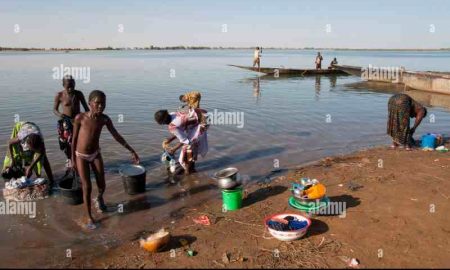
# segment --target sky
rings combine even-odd
[[[442,0],[398,0],[363,1],[333,0],[302,1],[264,0],[208,0],[124,1],[87,1],[83,0],[63,1],[51,1],[47,0],[31,1],[0,0],[0,47],[33,47],[46,48],[55,47],[90,48],[111,46],[118,47],[174,46],[179,45],[196,46],[251,47],[257,46],[272,47],[301,48],[305,47],[336,48],[450,48],[450,1]]]

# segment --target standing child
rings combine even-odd
[[[110,118],[103,112],[106,106],[106,96],[101,90],[93,90],[89,96],[89,101],[90,111],[79,114],[75,117],[72,146],[72,163],[80,176],[82,183],[84,206],[87,213],[88,222],[85,226],[89,229],[94,229],[97,227],[91,212],[91,195],[92,187],[90,179],[90,166],[94,172],[99,193],[96,200],[96,206],[102,212],[106,211],[106,206],[103,199],[103,194],[105,190],[104,166],[102,156],[100,152],[99,141],[102,129],[106,124],[106,126],[116,141],[122,145],[132,153],[132,158],[135,163],[139,163],[139,158],[137,154],[134,150],[116,130]]]
[[[72,159],[71,156],[71,146],[73,130],[73,121],[76,115],[81,112],[80,105],[82,105],[85,111],[89,111],[89,109],[82,92],[75,89],[75,81],[71,75],[66,75],[63,79],[62,83],[64,88],[65,89],[57,93],[54,99],[54,114],[59,117],[57,124],[57,129],[59,137],[59,142],[60,148],[65,154],[67,158],[66,167],[66,175],[71,170],[72,166],[70,163]],[[58,111],[61,106],[62,108],[62,112]]]

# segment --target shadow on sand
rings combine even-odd
[[[263,201],[272,196],[274,196],[282,193],[286,191],[288,187],[282,186],[275,186],[273,187],[267,187],[261,188],[249,194],[247,197],[243,202],[243,203],[242,207],[246,207],[259,202]]]
[[[249,152],[238,154],[230,156],[221,157],[216,159],[204,161],[198,164],[199,166],[198,168],[202,170],[212,170],[222,168],[242,162],[254,159],[259,158],[265,157],[282,153],[286,149],[282,147],[273,147],[269,148],[249,151]]]

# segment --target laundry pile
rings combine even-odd
[[[5,187],[3,190],[3,195],[6,200],[23,201],[27,201],[46,198],[48,195],[48,182],[46,178],[42,178],[31,179],[24,176],[17,179],[13,178],[9,181],[5,183]]]
[[[5,188],[8,189],[21,189],[27,187],[36,185],[40,185],[46,182],[46,179],[44,178],[37,178],[35,179],[27,178],[24,176],[21,177],[16,179],[13,178],[9,181],[5,183]]]

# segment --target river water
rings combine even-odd
[[[125,241],[140,231],[159,229],[152,225],[157,220],[176,218],[178,210],[213,198],[220,198],[220,192],[209,177],[219,169],[232,166],[238,168],[247,182],[255,182],[268,176],[275,165],[288,168],[327,156],[346,153],[367,147],[390,143],[389,139],[385,134],[389,85],[382,91],[374,91],[360,82],[360,78],[351,76],[274,78],[231,67],[226,64],[251,65],[253,52],[244,50],[209,50],[205,51],[116,51],[53,53],[44,52],[0,53],[0,155],[4,156],[8,139],[15,120],[36,122],[43,132],[48,154],[54,173],[58,177],[63,174],[65,158],[58,145],[56,131],[56,117],[52,114],[53,99],[56,92],[62,88],[57,72],[62,67],[83,67],[90,70],[83,78],[77,80],[77,89],[82,90],[86,97],[92,89],[102,89],[107,95],[106,113],[111,117],[117,129],[138,153],[147,172],[147,193],[132,196],[125,194],[119,173],[121,166],[131,163],[131,155],[114,140],[105,128],[100,142],[105,165],[107,186],[105,201],[111,207],[123,207],[123,213],[114,212],[103,216],[100,229],[90,233],[81,232],[79,225],[83,207],[65,205],[58,195],[38,202],[36,218],[12,215],[0,215],[0,255],[2,259],[0,267],[43,265],[65,260],[68,251],[99,254]],[[190,90],[199,90],[202,94],[201,107],[211,112],[223,113],[228,112],[243,116],[243,122],[211,126],[208,132],[210,151],[204,159],[200,158],[197,167],[198,173],[183,179],[176,185],[168,185],[166,173],[160,162],[162,139],[169,134],[166,128],[157,125],[153,119],[154,112],[159,109],[175,110],[179,106],[178,95]],[[334,56],[342,64],[364,66],[403,66],[411,70],[449,71],[450,52],[323,51],[325,68]],[[417,137],[426,132],[448,133],[450,120],[448,97],[431,95],[418,92],[414,96],[430,107],[428,113],[434,117],[426,119],[416,132]],[[314,66],[315,51],[263,50],[262,66],[309,68]],[[93,194],[97,191],[94,183]]]

